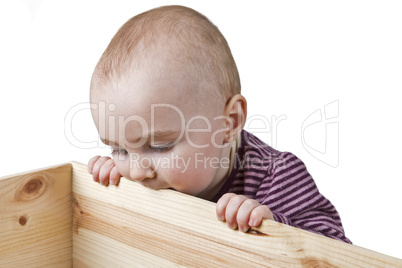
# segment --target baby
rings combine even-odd
[[[102,141],[111,147],[113,158],[96,156],[89,161],[88,168],[95,181],[105,185],[116,185],[122,176],[153,189],[171,189],[216,202],[217,219],[226,222],[230,228],[245,232],[251,227],[258,226],[264,218],[273,220],[350,243],[346,237],[338,214],[333,205],[321,195],[303,163],[295,155],[277,151],[243,129],[247,115],[246,99],[240,94],[240,81],[236,65],[227,42],[216,26],[201,14],[189,8],[180,6],[165,6],[137,15],[124,24],[113,38],[97,65],[91,79],[90,101],[99,108],[92,110],[92,115]]]

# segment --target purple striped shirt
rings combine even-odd
[[[260,204],[267,205],[271,210],[276,221],[342,241],[352,243],[345,235],[339,215],[335,208],[328,199],[321,195],[314,181],[308,172],[303,162],[294,155],[287,152],[280,152],[272,148],[250,133],[244,130],[241,132],[241,141],[237,153],[235,154],[234,165],[231,173],[224,185],[212,201],[217,202],[222,195],[226,193],[233,193],[246,196],[246,197],[257,200]]]

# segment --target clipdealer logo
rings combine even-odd
[[[301,129],[301,142],[306,151],[318,160],[332,167],[338,167],[339,163],[339,99],[329,103],[323,107],[313,112],[303,121]]]
[[[335,100],[312,112],[301,124],[301,143],[305,150],[316,159],[325,164],[334,168],[339,167],[339,100]],[[124,128],[128,122],[133,121],[139,122],[144,129],[150,128],[142,117],[136,116],[132,116],[128,118],[120,117],[116,118],[106,116],[107,111],[113,111],[117,108],[114,104],[98,103],[100,104],[86,103],[79,103],[71,108],[66,114],[64,131],[67,139],[71,144],[79,148],[88,149],[100,147],[107,147],[98,140],[80,140],[74,131],[73,123],[82,112],[87,113],[91,110],[96,111],[99,115],[99,124],[102,129],[106,129],[106,118],[109,123],[113,122],[112,126],[117,128],[117,123]],[[270,138],[269,146],[276,148],[278,139],[277,133],[281,122],[287,119],[287,115],[273,116],[270,119],[262,115],[253,115],[247,119],[246,129],[250,132],[256,135],[262,135]],[[184,116],[179,108],[168,104],[157,104],[150,108],[153,115],[154,110],[161,107],[170,108],[179,115],[182,125],[182,132],[180,137],[185,137],[194,148],[206,148],[209,144],[201,145],[193,144],[185,129],[191,129],[190,126],[193,120],[204,120],[210,130],[210,123],[206,118],[196,117],[188,122],[184,122]],[[264,147],[266,144],[252,144],[256,147]],[[211,140],[214,146],[220,147]],[[215,120],[223,119],[219,117]],[[154,122],[152,120],[151,129]],[[139,146],[143,143],[135,145]],[[110,132],[115,134],[115,131]],[[123,141],[124,145],[127,142]]]

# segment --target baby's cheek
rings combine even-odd
[[[188,193],[189,183],[188,179],[189,181],[190,175],[186,173],[188,172],[182,172],[182,170],[175,168],[168,168],[170,169],[166,169],[162,170],[158,176],[163,176],[163,179],[168,182],[168,184],[176,190],[181,192]]]
[[[191,169],[185,174],[186,176],[186,182],[188,185],[188,187],[192,189],[193,195],[194,195],[198,194],[206,189],[211,183],[213,178],[213,174],[208,174],[208,170],[197,168],[193,168],[195,169]]]
[[[166,170],[163,170],[164,177],[168,180],[171,185],[178,186],[184,186],[188,177],[188,174],[184,171],[180,169],[174,168],[170,168]]]

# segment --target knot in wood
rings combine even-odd
[[[34,175],[29,177],[24,181],[26,181],[17,191],[15,195],[15,198],[19,201],[28,201],[33,200],[39,197],[45,192],[47,185],[47,180],[45,176],[41,175]]]
[[[27,182],[24,186],[23,191],[28,194],[33,194],[39,191],[43,184],[40,178],[34,178]]]
[[[23,227],[27,222],[28,220],[26,216],[22,216],[19,218],[19,222]]]

